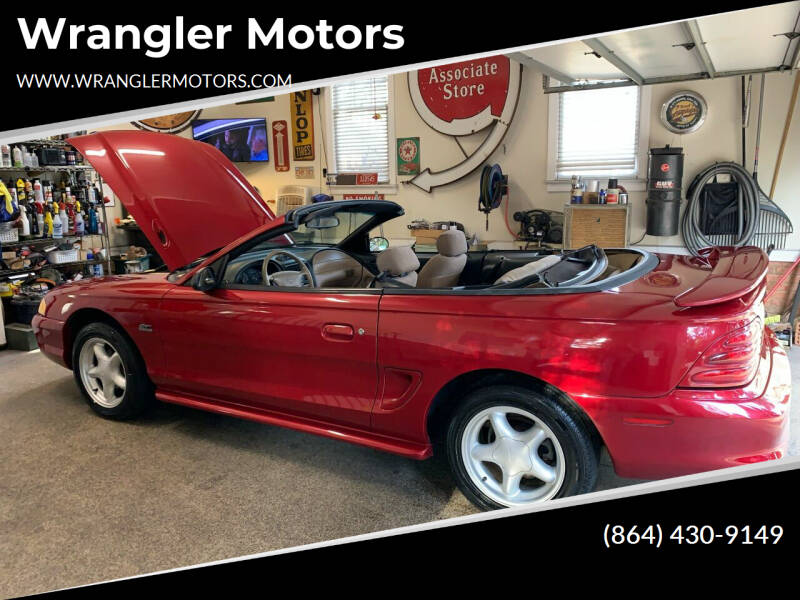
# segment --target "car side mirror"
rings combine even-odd
[[[202,292],[206,292],[214,289],[217,285],[216,275],[211,267],[204,267],[196,273],[193,279],[193,288]]]
[[[370,252],[380,252],[386,250],[389,246],[389,241],[384,237],[376,237],[370,238],[369,243],[369,248]]]

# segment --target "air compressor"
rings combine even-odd
[[[646,234],[654,236],[673,236],[678,234],[679,228],[679,211],[681,198],[684,154],[682,147],[672,147],[668,145],[661,148],[653,148],[649,149],[648,172],[648,194],[646,202],[647,211],[646,224]]]

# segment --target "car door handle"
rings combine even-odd
[[[351,341],[354,337],[354,330],[352,326],[345,324],[325,324],[322,329],[322,337],[330,341]]]

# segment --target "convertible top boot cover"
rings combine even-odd
[[[449,230],[442,233],[437,240],[437,254],[430,259],[419,272],[418,288],[446,288],[456,286],[467,262],[467,243],[464,233],[459,230]]]
[[[510,270],[495,281],[495,285],[514,282],[544,271],[560,262],[561,258],[559,255],[547,255],[536,261],[531,262],[515,269]]]
[[[418,258],[410,246],[397,246],[399,247],[389,248],[381,252],[377,258],[377,265],[380,272],[386,275],[375,282],[375,287],[384,287],[384,283],[396,282],[407,286],[414,287],[417,282],[418,275],[416,271],[420,265]]]
[[[225,155],[211,145],[172,135],[140,131],[106,131],[69,139],[109,185],[134,218],[144,234],[171,270],[184,266],[199,257],[228,244],[275,219],[267,205],[247,180]]]

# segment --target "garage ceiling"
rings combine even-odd
[[[704,17],[689,21],[673,23],[525,50],[511,54],[512,58],[546,73],[545,92],[627,85],[644,85],[663,82],[701,79],[798,68],[800,61],[800,0],[775,5]]]

